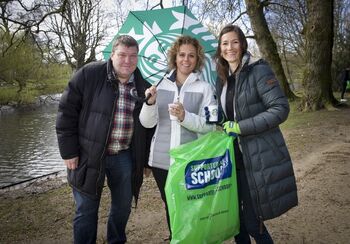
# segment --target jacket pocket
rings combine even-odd
[[[70,170],[68,169],[67,175],[67,179],[70,184],[74,186],[79,187],[83,185],[85,181],[87,169],[87,164],[85,163],[83,164],[82,164],[77,168],[74,170]]]

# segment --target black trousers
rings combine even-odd
[[[240,204],[239,205],[240,227],[240,233],[234,237],[237,244],[251,244],[250,237],[251,235],[257,244],[273,244],[273,241],[265,225],[259,219],[256,215],[252,203],[252,199],[249,192],[249,188],[245,170],[237,170],[237,176],[238,196]]]
[[[165,170],[157,168],[152,168],[152,172],[156,182],[161,195],[161,199],[163,200],[166,212],[166,217],[169,231],[170,235],[169,239],[171,240],[171,236],[170,219],[168,209],[166,201],[165,190],[165,185],[167,177],[168,171],[169,170]]]
[[[347,80],[343,81],[342,86],[341,99],[344,99],[344,95],[347,89],[346,90],[347,85],[347,81],[345,81]]]

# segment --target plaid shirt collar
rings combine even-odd
[[[128,81],[127,80],[127,84],[134,83],[134,73],[132,73]],[[119,80],[117,75],[115,71],[114,70],[113,68],[112,73],[113,75],[116,80],[120,83],[120,80]]]

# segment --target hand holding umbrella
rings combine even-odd
[[[156,100],[157,94],[156,86],[154,85],[152,86],[145,91],[146,102],[148,105],[152,105],[155,104]]]

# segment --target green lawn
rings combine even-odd
[[[38,96],[43,95],[59,93],[62,93],[68,82],[68,78],[63,78],[59,79],[53,79],[42,81],[33,81],[29,82],[23,90],[19,93],[17,92],[19,88],[13,85],[2,86],[0,90],[0,105],[15,104],[30,104],[35,102]]]

